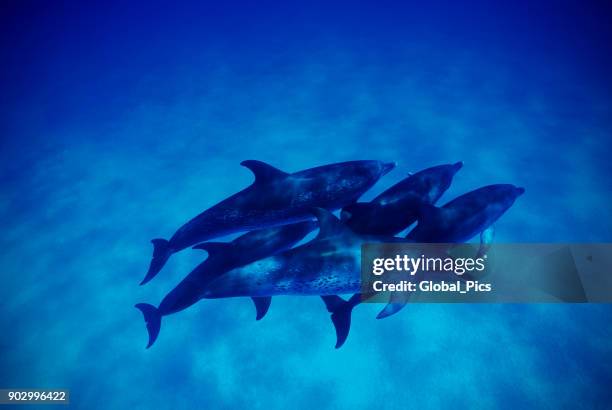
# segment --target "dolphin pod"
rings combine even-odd
[[[171,255],[190,246],[208,251],[208,258],[199,265],[164,298],[158,307],[143,302],[135,305],[143,313],[149,334],[148,349],[155,341],[159,333],[162,317],[183,310],[204,298],[251,297],[256,307],[258,321],[267,313],[273,295],[317,295],[323,299],[336,331],[336,349],[343,345],[349,334],[352,309],[362,302],[360,272],[360,249],[363,242],[420,242],[457,243],[467,241],[480,233],[481,243],[479,253],[486,251],[492,240],[492,224],[505,213],[525,190],[508,184],[490,185],[467,193],[438,208],[435,204],[449,187],[462,162],[432,167],[410,175],[367,203],[357,202],[358,198],[396,165],[379,161],[353,161],[322,166],[290,174],[259,161],[245,161],[241,163],[254,173],[255,180],[252,185],[203,212],[178,229],[169,241],[153,240],[155,249],[149,270],[141,284],[147,282],[157,274]],[[406,292],[396,292],[376,318],[385,318],[397,312],[407,304]],[[229,242],[200,242],[239,231],[251,231]],[[317,226],[312,217],[318,222],[319,233],[309,242],[293,247]],[[404,238],[394,237],[415,222],[416,226]],[[340,220],[330,212],[342,208]],[[338,294],[354,294],[347,301]]]
[[[233,233],[287,224],[311,219],[310,208],[319,207],[330,210],[336,210],[355,201],[384,175],[394,168],[396,164],[368,160],[343,162],[313,168],[290,174],[263,162],[254,160],[246,160],[240,164],[251,170],[256,179],[250,186],[209,208],[180,227],[169,240],[161,239],[152,239],[154,250],[149,269],[141,284],[145,284],[158,274],[172,254],[197,244],[214,238]]]
[[[353,232],[369,235],[395,235],[406,228],[416,221],[418,208],[424,204],[434,204],[451,185],[453,177],[462,168],[463,162],[458,162],[454,164],[448,164],[431,167],[411,175],[397,183],[367,203],[359,202],[344,207],[341,212],[341,219]],[[346,312],[343,299],[337,296],[326,296],[322,298],[329,312],[333,314],[331,318],[338,318],[334,324],[339,320],[338,311]],[[345,305],[354,307],[359,303],[354,298],[354,303]]]

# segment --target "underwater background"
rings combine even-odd
[[[428,4],[381,2],[278,4],[265,2],[121,3],[2,1],[0,23],[0,388],[70,388],[71,407],[85,409],[296,408],[606,408],[612,376],[612,305],[412,305],[387,320],[374,319],[381,305],[365,304],[355,309],[350,337],[341,349],[334,350],[335,334],[327,311],[317,297],[275,297],[267,317],[258,323],[250,299],[205,300],[185,311],[163,318],[160,338],[146,351],[147,332],[135,302],[158,303],[206,254],[190,249],[175,255],[152,283],[138,287],[150,263],[152,237],[170,237],[183,222],[252,182],[252,174],[238,163],[257,158],[288,172],[344,160],[373,159],[398,162],[398,166],[363,197],[369,198],[412,172],[440,163],[466,162],[440,204],[472,189],[491,183],[513,183],[527,190],[495,226],[497,242],[610,242],[612,238],[612,79],[610,9],[605,1],[434,2]]]

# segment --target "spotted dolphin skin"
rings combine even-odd
[[[207,259],[199,265],[164,298],[158,307],[143,302],[135,305],[143,314],[146,322],[149,335],[148,348],[155,342],[160,330],[162,317],[184,310],[194,304],[202,298],[202,293],[209,283],[233,268],[247,264],[290,248],[318,226],[313,220],[299,223],[252,231],[226,243],[218,242],[209,242],[198,245],[193,248],[207,250],[208,255]],[[257,311],[258,320],[265,314],[270,304],[271,298],[267,297],[253,298]]]
[[[336,348],[341,347],[349,333],[352,308],[361,302],[361,295],[356,294],[348,302],[335,295],[360,292],[361,282],[360,274],[361,254],[361,245],[365,242],[397,242],[403,240],[391,237],[360,235],[352,231],[330,212],[323,209],[318,208],[313,210],[319,223],[319,233],[315,239],[305,244],[264,259],[230,270],[221,277],[211,282],[204,293],[204,298],[217,298],[247,296],[268,297],[276,295],[314,295],[321,296],[329,312],[336,330],[337,338]]]
[[[417,220],[419,207],[423,204],[435,204],[437,201],[450,186],[454,176],[463,166],[462,161],[454,164],[441,165],[428,168],[409,176],[382,193],[369,202],[351,204],[343,208],[341,214],[342,221],[355,232],[372,235],[395,235],[409,226]]]
[[[146,283],[157,275],[172,254],[206,240],[232,233],[281,225],[303,221],[311,218],[310,209],[317,207],[333,210],[338,209],[355,201],[384,175],[395,167],[395,163],[365,160],[339,163],[317,167],[290,174],[282,171],[261,161],[248,160],[240,163],[254,172],[255,180],[250,186],[224,200],[203,212],[179,228],[170,240],[160,239],[153,239],[154,250],[149,269],[141,284]]]
[[[359,292],[361,284],[360,274],[361,252],[361,244],[367,241],[367,237],[354,233],[330,212],[317,207],[313,211],[319,223],[319,233],[315,239],[307,243],[280,253],[228,271],[222,277],[211,282],[204,293],[204,298],[218,298],[248,296],[303,295],[333,295]]]

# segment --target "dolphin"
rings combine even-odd
[[[526,189],[509,184],[496,184],[479,188],[458,197],[439,208],[432,205],[425,204],[421,206],[417,225],[406,237],[408,241],[419,243],[463,243],[480,234],[480,248],[477,253],[476,257],[486,252],[492,240],[493,232],[492,226],[514,203],[516,199],[524,193]],[[390,301],[376,318],[381,319],[393,315],[404,307],[410,294],[405,292],[396,292],[391,295]]]
[[[218,242],[208,242],[197,245],[193,249],[202,249],[208,253],[207,259],[199,265],[190,273],[170,292],[166,295],[158,307],[144,303],[140,303],[135,306],[143,313],[149,335],[148,348],[155,342],[160,330],[162,317],[181,311],[194,304],[202,298],[202,292],[210,282],[220,277],[230,269],[261,259],[290,248],[305,237],[310,232],[318,226],[313,220],[298,223],[248,232],[228,243]],[[271,301],[270,297],[257,297],[253,298],[256,307],[258,320],[266,313]]]
[[[263,297],[279,295],[331,295],[353,293],[359,290],[361,285],[360,272],[361,257],[360,252],[361,244],[368,241],[368,237],[354,233],[330,212],[321,208],[316,208],[312,211],[316,216],[319,226],[319,233],[312,241],[263,259],[229,270],[222,277],[212,281],[204,292],[204,298],[218,298],[252,296]]]
[[[366,203],[359,202],[345,206],[341,213],[341,220],[355,232],[371,235],[395,235],[417,221],[419,207],[423,204],[435,204],[451,184],[454,176],[463,166],[462,161],[457,163],[441,165],[428,168],[411,175],[380,194],[371,201]]]
[[[524,193],[526,189],[509,184],[498,184],[482,187],[458,197],[439,208],[432,205],[421,205],[417,226],[405,237],[410,241],[425,243],[461,243],[469,240],[487,229],[497,220],[512,206],[516,199]]]
[[[154,250],[149,269],[141,284],[146,283],[156,276],[172,254],[199,243],[217,237],[233,233],[303,221],[311,218],[310,209],[320,207],[331,210],[338,209],[355,201],[384,175],[395,167],[395,163],[368,160],[344,162],[321,166],[289,174],[263,162],[254,160],[247,160],[240,163],[253,172],[255,179],[250,186],[211,207],[186,223],[168,240],[162,239],[152,239]]]

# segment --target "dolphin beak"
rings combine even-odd
[[[462,168],[464,164],[463,161],[456,162],[458,163],[453,164],[453,169],[454,173],[456,173]]]
[[[382,175],[385,175],[392,170],[397,166],[397,162],[390,162],[386,163],[383,163],[382,166]]]
[[[525,190],[523,187],[517,187],[516,190],[516,195],[519,196],[523,194],[524,194]]]

